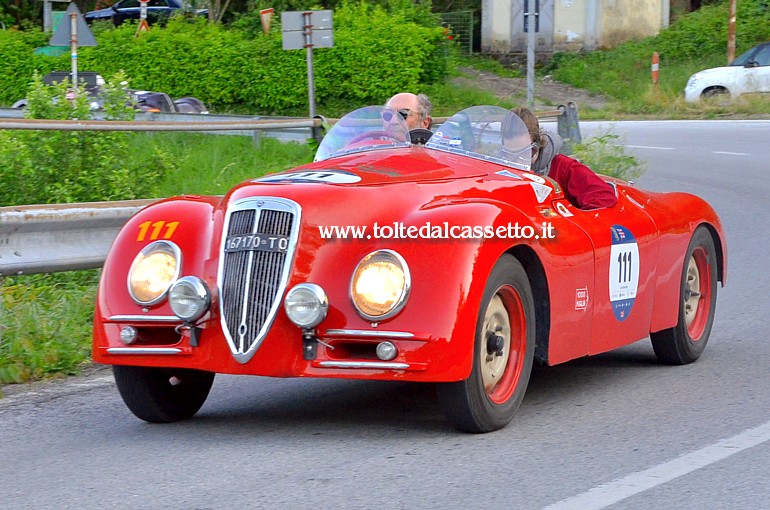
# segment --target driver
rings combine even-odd
[[[432,117],[430,116],[432,105],[427,95],[421,93],[416,95],[412,93],[405,92],[396,94],[389,99],[385,106],[394,109],[403,117],[412,136],[412,143],[424,143],[429,139],[432,134],[430,130],[432,126]]]
[[[537,118],[533,112],[525,107],[519,107],[512,110],[525,124],[529,133],[529,140],[522,144],[520,140],[506,139],[506,125],[502,125],[503,145],[504,153],[507,147],[519,147],[523,145],[532,152],[532,171],[553,178],[564,190],[565,195],[572,204],[581,209],[593,209],[611,207],[617,203],[617,197],[612,186],[606,182],[588,167],[577,160],[562,154],[558,154],[563,142],[559,136],[541,130]]]

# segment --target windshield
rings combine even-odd
[[[411,146],[409,131],[404,119],[396,110],[382,106],[370,106],[353,111],[341,118],[324,137],[317,151],[314,161],[320,161],[336,156],[368,150],[397,147],[407,147]]]
[[[458,112],[441,125],[426,144],[427,148],[445,151],[494,162],[519,169],[529,170],[531,165],[532,143],[527,129],[523,121],[509,110],[496,106],[475,106]]]

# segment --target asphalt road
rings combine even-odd
[[[719,290],[716,319],[709,345],[700,361],[684,367],[658,366],[648,340],[610,353],[535,371],[519,413],[508,428],[486,435],[459,434],[446,424],[429,385],[322,380],[287,380],[218,376],[209,399],[195,420],[169,425],[149,425],[134,418],[121,402],[108,371],[38,387],[0,399],[0,509],[128,508],[135,509],[360,509],[581,509],[766,509],[770,500],[770,344],[767,340],[768,272],[764,263],[770,248],[766,224],[770,199],[768,176],[770,122],[617,122],[612,128],[639,158],[649,162],[647,174],[638,180],[639,187],[660,191],[687,190],[708,199],[720,214],[728,234],[728,286]],[[583,123],[584,134],[606,129],[594,123]]]

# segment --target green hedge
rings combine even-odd
[[[275,16],[271,32],[267,35],[256,29],[258,16],[242,20],[231,28],[208,24],[204,20],[172,19],[165,28],[154,28],[140,37],[135,37],[136,26],[129,23],[114,29],[103,24],[92,27],[99,45],[81,48],[79,54],[79,69],[99,72],[105,77],[123,70],[130,79],[131,87],[168,92],[172,97],[195,96],[217,111],[235,108],[247,111],[275,113],[307,104],[307,67],[305,50],[282,50],[280,16]],[[420,86],[442,78],[446,72],[447,51],[445,36],[437,21],[426,15],[424,5],[396,0],[387,8],[363,2],[344,3],[334,11],[334,48],[314,50],[315,88],[318,101],[341,99],[368,104],[381,103],[394,93],[405,90],[418,91]],[[32,55],[35,39],[39,46],[41,38],[19,32],[0,34],[0,72],[15,79],[0,83],[0,103],[9,104],[24,96],[35,69],[42,74],[54,69],[69,69],[69,56],[51,57]]]

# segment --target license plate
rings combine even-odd
[[[283,253],[287,252],[289,243],[289,238],[285,236],[281,236],[260,234],[245,234],[241,235],[231,235],[226,238],[224,252],[255,251],[278,252]]]

